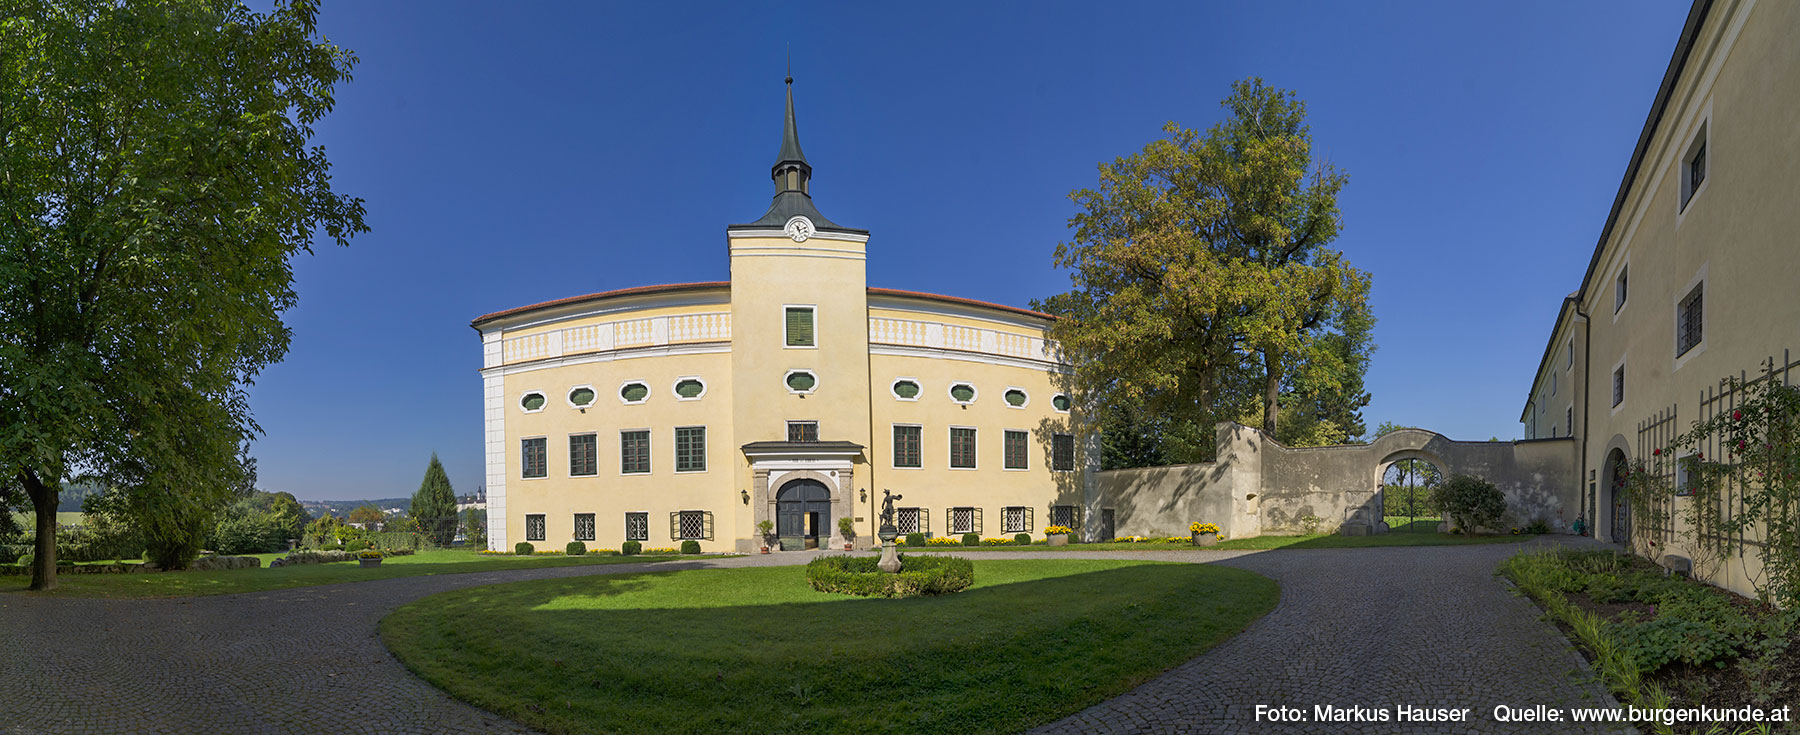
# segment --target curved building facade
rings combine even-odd
[[[695,539],[707,551],[750,551],[760,544],[759,522],[770,521],[783,548],[866,546],[873,542],[884,492],[893,492],[901,532],[1010,536],[1060,524],[1102,533],[1103,516],[1085,512],[1093,449],[1077,429],[1063,364],[1045,334],[1053,318],[1034,311],[945,296],[866,287],[867,231],[837,225],[820,214],[810,196],[811,169],[798,143],[790,79],[782,147],[771,173],[777,191],[768,212],[752,223],[727,226],[732,280],[634,288],[563,299],[484,315],[471,323],[482,338],[489,547],[504,551],[520,540],[554,550],[575,539],[606,549],[634,539],[653,549]]]

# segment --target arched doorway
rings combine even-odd
[[[1381,475],[1380,496],[1384,519],[1392,532],[1437,533],[1444,519],[1435,502],[1434,493],[1445,477],[1441,466],[1421,453],[1410,453],[1390,462]]]
[[[777,533],[783,550],[797,550],[819,547],[822,540],[829,540],[832,526],[830,492],[822,482],[810,479],[797,479],[782,485],[776,496]]]
[[[1631,538],[1631,499],[1625,486],[1626,458],[1621,450],[1614,448],[1608,455],[1604,464],[1608,504],[1609,534],[1607,538],[1614,543],[1628,546]]]

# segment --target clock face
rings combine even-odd
[[[785,234],[796,242],[803,242],[810,238],[815,232],[813,223],[806,216],[794,216],[788,220],[784,228]]]

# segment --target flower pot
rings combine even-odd
[[[854,543],[844,543],[844,551],[854,551]]]
[[[1195,546],[1215,546],[1218,542],[1218,535],[1215,533],[1192,533],[1192,541]]]
[[[1048,546],[1066,546],[1069,542],[1069,534],[1052,534],[1046,536]]]
[[[764,545],[760,547],[761,554],[770,554],[770,549],[768,545]]]
[[[383,559],[379,558],[368,559],[370,558],[359,558],[359,566],[364,567],[379,567]]]

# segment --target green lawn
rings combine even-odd
[[[1388,516],[1383,519],[1389,524],[1391,533],[1437,533],[1437,528],[1443,519],[1438,517],[1429,517]]]
[[[1519,542],[1531,536],[1471,536],[1436,533],[1434,521],[1431,533],[1415,531],[1356,537],[1331,534],[1296,535],[1268,535],[1239,539],[1222,540],[1214,547],[1196,547],[1190,542],[1146,542],[1132,543],[1110,542],[1072,544],[1064,547],[1051,547],[1041,542],[1026,546],[1007,545],[978,547],[932,546],[904,549],[908,551],[928,553],[937,552],[1023,551],[1030,552],[1155,551],[1257,550],[1283,548],[1351,548],[1397,546],[1433,546]]]
[[[79,511],[69,512],[58,511],[57,516],[57,524],[62,525],[82,525],[84,513]],[[21,527],[29,531],[35,529],[35,514],[31,512],[14,512],[15,517]]]
[[[439,550],[386,558],[379,567],[363,568],[355,562],[300,565],[270,569],[267,563],[286,554],[254,554],[264,562],[264,568],[200,572],[196,571],[152,573],[58,575],[58,587],[47,594],[81,597],[126,598],[183,597],[260,591],[411,576],[480,572],[510,569],[638,562],[683,558],[669,555],[645,556],[590,555],[573,557],[558,555],[519,557],[507,555],[482,555],[466,550]],[[0,576],[0,592],[21,592],[29,584],[30,576]]]
[[[1218,644],[1273,608],[1280,594],[1274,581],[1249,572],[1216,566],[1085,559],[977,560],[972,589],[937,598],[867,599],[815,592],[805,583],[803,567],[702,570],[520,582],[441,593],[403,606],[381,622],[386,645],[413,671],[460,699],[549,732],[835,732],[853,733],[1015,732],[1062,717],[1116,695]]]

